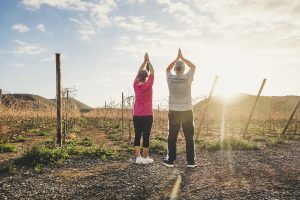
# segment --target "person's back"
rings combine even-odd
[[[139,83],[138,79],[135,79],[133,86],[134,87],[135,95],[134,112],[134,116],[144,116],[153,115],[152,106],[152,88],[154,80],[154,75],[152,74],[150,74],[148,80],[141,84]]]
[[[169,111],[168,115],[169,121],[168,149],[167,159],[163,161],[165,165],[169,167],[173,167],[176,159],[176,145],[178,133],[181,127],[182,127],[186,141],[186,155],[188,164],[187,167],[195,167],[196,165],[195,161],[194,142],[194,124],[192,106],[191,87],[195,71],[195,65],[188,60],[183,57],[180,50],[179,50],[177,58],[167,67],[166,71],[167,79],[169,90]],[[184,74],[185,68],[185,62],[190,69],[188,73]],[[175,65],[174,69],[176,74],[174,76],[171,71]]]
[[[190,70],[188,73],[181,75],[174,75],[170,73],[167,74],[167,79],[169,90],[169,109],[172,110],[177,111],[181,111],[192,110],[192,106],[191,87],[192,83],[194,74],[194,70]]]
[[[134,81],[133,85],[135,93],[135,100],[133,114],[133,119],[135,134],[134,142],[135,152],[136,160],[135,158],[135,163],[140,164],[148,164],[153,162],[153,159],[149,158],[149,143],[151,130],[153,121],[152,100],[152,88],[154,80],[154,70],[150,61],[147,52],[145,55],[143,64],[140,67],[137,75]],[[143,138],[143,157],[141,157],[140,150],[141,152],[140,142],[142,136]],[[149,70],[145,69],[146,63],[148,67],[149,65]]]

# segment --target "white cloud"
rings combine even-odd
[[[93,1],[73,0],[23,0],[22,2],[27,8],[32,9],[38,9],[42,6],[45,5],[59,9],[64,10],[69,10],[78,11],[81,17],[78,19],[73,18],[70,20],[78,25],[78,33],[80,34],[80,38],[85,41],[90,41],[92,37],[97,33],[97,29],[103,28],[111,25],[110,13],[118,6],[115,0],[97,0]]]
[[[78,32],[80,36],[83,41],[90,41],[92,37],[96,35],[96,29],[95,25],[94,25],[87,19],[83,19],[79,20],[79,19],[70,18],[69,20],[75,23],[78,27]]]
[[[46,30],[44,24],[38,24],[36,27],[37,30],[41,32],[44,32],[45,34]]]
[[[145,0],[126,0],[126,4],[127,3],[131,5],[137,4],[140,3],[140,4],[145,3]]]
[[[16,24],[12,26],[12,30],[14,30],[20,32],[20,33],[27,32],[30,30],[29,27],[23,24]]]
[[[86,11],[89,6],[92,3],[80,0],[22,0],[22,3],[27,7],[25,8],[33,9],[35,10],[40,8],[43,5],[45,5],[53,7],[60,9],[69,10]]]
[[[43,33],[49,34],[50,35],[54,35],[52,33],[47,31],[45,25],[43,24],[38,24],[36,27],[37,30]]]
[[[159,32],[164,28],[158,24],[154,22],[149,22],[145,21],[144,16],[140,16],[138,17],[134,16],[124,17],[120,16],[116,16],[114,19],[115,23],[119,26],[126,29],[127,30],[132,31],[145,32],[150,33]]]
[[[111,22],[109,18],[109,13],[114,9],[117,7],[117,3],[113,0],[103,0],[97,3],[96,3],[89,9],[91,13],[90,14],[90,20],[94,22],[99,27],[103,27],[108,26],[112,23]]]
[[[17,54],[30,55],[36,55],[40,54],[44,52],[46,52],[47,51],[43,48],[39,46],[41,45],[34,44],[30,44],[20,40],[15,40],[15,42],[18,46],[16,48],[13,52]]]

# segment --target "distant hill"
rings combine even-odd
[[[18,101],[19,104],[24,105],[29,104],[33,104],[33,106],[46,107],[50,106],[55,108],[56,106],[56,99],[47,99],[43,97],[37,95],[27,94],[4,94],[2,97],[2,102],[3,104],[8,106],[9,105],[14,104],[15,101]],[[71,98],[70,99],[71,104],[75,104],[80,111],[85,111],[93,109],[89,106],[75,99]]]
[[[81,112],[92,110],[93,108],[75,99],[71,98],[70,97],[70,101],[72,105],[74,103],[78,108]],[[56,99],[50,99],[50,101],[54,103],[56,106]]]
[[[227,102],[219,96],[213,96],[209,105],[207,113],[207,117],[211,119],[221,119],[224,110],[227,119],[228,118],[234,120],[243,118],[244,120],[248,117],[256,98],[255,95],[244,94],[242,93],[237,95],[237,96],[234,100]],[[253,114],[253,119],[260,119],[267,120],[272,118],[274,120],[287,119],[290,115],[300,96],[261,96],[258,101],[257,105]],[[195,105],[194,108],[196,115],[201,115],[204,107],[205,107],[206,101],[204,100]],[[300,107],[297,111],[298,119],[300,118]]]

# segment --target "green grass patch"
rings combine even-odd
[[[259,146],[255,143],[250,141],[244,140],[240,138],[233,136],[228,136],[227,138],[226,136],[222,142],[220,139],[206,140],[200,140],[198,143],[198,147],[203,150],[217,151],[218,150],[258,150],[259,148]]]
[[[92,138],[86,138],[82,139],[82,140],[79,144],[86,147],[89,147],[93,145],[93,143],[91,139]]]
[[[163,134],[160,134],[156,135],[154,139],[157,140],[166,142],[167,140],[167,136]]]
[[[51,164],[58,164],[62,163],[67,159],[72,158],[76,159],[83,158],[89,158],[105,160],[115,159],[120,158],[119,152],[103,144],[96,146],[95,145],[88,147],[83,146],[76,143],[71,143],[63,147],[59,147],[42,145],[32,147],[31,149],[24,153],[22,157],[11,160],[6,163],[5,167],[6,171],[11,172],[15,171],[19,168],[24,166],[29,167],[33,167],[35,172],[40,173],[42,169],[42,167]]]
[[[62,162],[66,159],[69,158],[69,155],[65,148],[58,147],[56,148],[50,148],[44,145],[39,145],[41,146],[34,146],[21,157],[15,160],[16,165],[21,166],[35,166],[39,164],[47,165],[51,163]]]
[[[35,134],[38,136],[48,136],[49,134],[49,132],[47,131],[41,131]]]
[[[16,137],[12,139],[14,143],[15,142],[26,142],[27,140],[27,138],[23,135],[17,135]]]
[[[108,138],[113,140],[118,141],[122,140],[122,136],[121,132],[117,132],[113,130],[109,130],[111,131],[106,132]]]
[[[161,154],[165,154],[167,151],[167,143],[164,141],[159,140],[155,139],[151,140],[150,141],[150,150],[152,153]]]
[[[275,147],[279,146],[283,144],[286,144],[287,142],[284,138],[280,137],[277,138],[273,139],[272,139],[268,141],[267,140],[266,146],[269,147]]]
[[[4,143],[0,144],[0,153],[13,152],[17,152],[17,148],[13,145],[9,143]]]
[[[74,127],[70,129],[69,132],[76,133],[80,133],[81,131],[82,130],[78,127]]]
[[[39,128],[35,128],[37,129],[31,129],[26,133],[31,134],[39,134],[37,133],[41,132]]]

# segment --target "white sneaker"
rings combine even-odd
[[[142,164],[142,157],[136,157],[135,164]]]
[[[192,163],[188,163],[187,167],[190,168],[194,168],[198,166],[198,164],[194,162]]]
[[[148,164],[153,163],[153,159],[152,159],[148,157],[146,158],[142,158],[141,160],[142,164]]]

